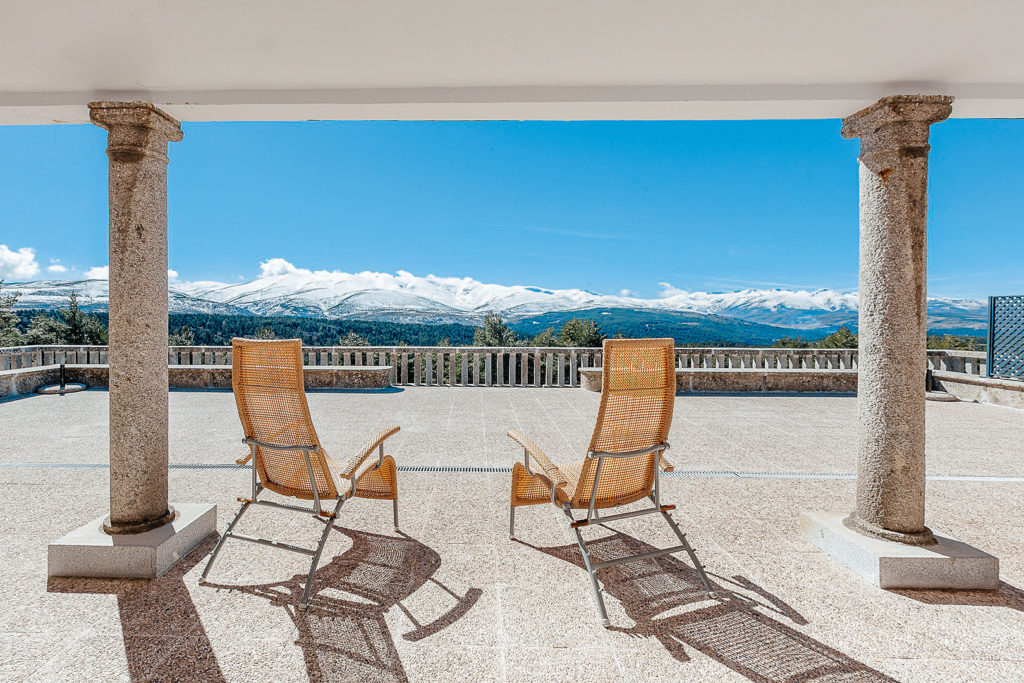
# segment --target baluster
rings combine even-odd
[[[572,349],[569,353],[569,363],[570,367],[569,374],[569,382],[571,387],[578,387],[578,374],[577,370],[578,364],[577,352],[576,349]]]

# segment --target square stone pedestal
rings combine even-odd
[[[800,521],[801,535],[806,539],[870,582],[884,589],[997,589],[999,582],[999,562],[996,557],[933,530],[937,543],[929,546],[914,546],[865,536],[846,527],[842,522],[847,513],[803,512]]]
[[[209,535],[216,532],[216,506],[207,504],[172,503],[176,516],[173,522],[144,533],[112,536],[103,531],[102,524],[105,517],[100,517],[71,532],[48,546],[48,577],[154,578],[161,575],[193,549]]]

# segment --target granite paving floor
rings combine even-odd
[[[519,509],[516,541],[507,537],[508,474],[500,470],[522,456],[504,431],[522,429],[558,463],[582,457],[600,397],[580,389],[412,388],[388,392],[310,393],[310,407],[324,446],[341,461],[385,423],[403,427],[387,448],[408,471],[399,472],[401,532],[392,531],[390,503],[357,499],[344,506],[317,572],[312,605],[306,613],[294,609],[308,563],[299,555],[237,542],[227,544],[206,584],[198,580],[214,537],[156,581],[46,579],[46,543],[103,513],[107,503],[107,394],[101,391],[0,402],[0,514],[5,548],[0,596],[0,680],[400,681],[405,680],[829,680],[1024,680],[1024,411],[967,403],[928,403],[928,524],[1000,557],[1002,585],[997,592],[885,591],[871,586],[800,538],[797,528],[800,510],[849,510],[853,504],[857,409],[851,397],[682,396],[677,398],[670,457],[681,473],[663,478],[663,498],[678,505],[676,515],[719,589],[719,600],[708,599],[685,558],[662,558],[601,570],[612,628],[600,628],[581,557],[553,506]],[[249,471],[225,467],[245,451],[231,392],[173,391],[171,395],[171,501],[216,503],[222,530],[248,490]],[[587,531],[597,557],[606,558],[674,543],[666,525],[646,517]],[[246,515],[238,531],[313,546],[322,527],[310,517],[260,508]]]

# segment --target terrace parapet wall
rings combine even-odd
[[[390,386],[585,387],[600,391],[601,348],[534,347],[352,347],[332,346],[303,348],[308,390],[378,389]],[[723,348],[676,348],[677,385],[679,393],[736,393],[765,392],[856,393],[857,384],[857,350],[845,349]],[[66,362],[66,380],[94,387],[108,386],[107,346],[42,345],[0,348],[0,398],[31,394],[40,387],[59,382],[59,363]],[[1024,382],[989,380],[985,375],[985,353],[938,350],[928,352],[928,365],[937,387],[965,400],[977,400],[1024,408]],[[231,389],[231,347],[188,346],[168,348],[169,385],[174,389]]]

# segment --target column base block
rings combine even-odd
[[[996,590],[999,584],[999,562],[997,558],[935,530],[936,545],[914,546],[865,536],[846,527],[842,522],[848,513],[802,512],[800,520],[800,532],[804,538],[873,584],[884,589],[925,589]]]
[[[126,535],[108,535],[102,528],[105,516],[96,519],[48,545],[48,577],[154,578],[161,575],[216,530],[216,505],[205,504],[172,503],[176,516],[172,522],[143,533]]]

